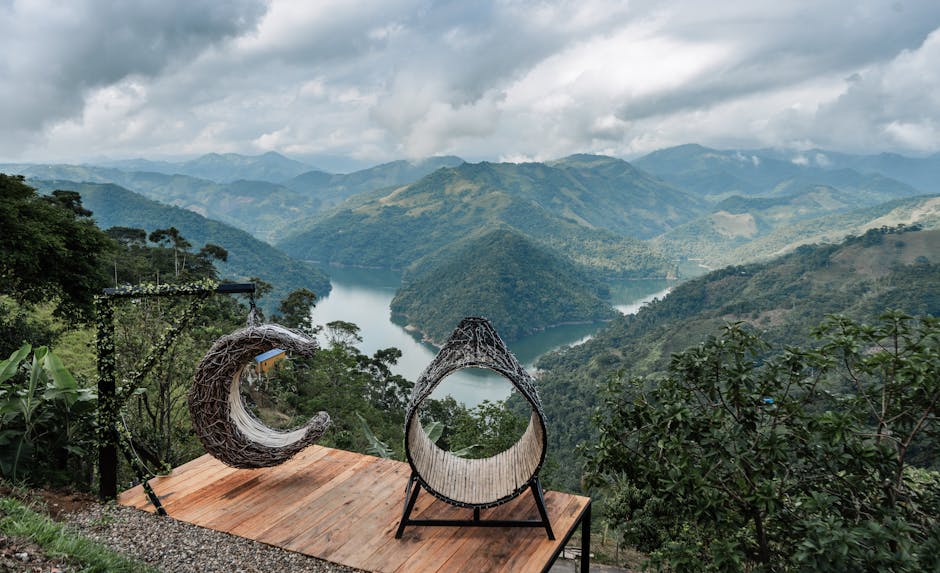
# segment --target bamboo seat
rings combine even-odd
[[[462,320],[435,358],[420,376],[414,387],[406,413],[405,428],[405,451],[412,473],[406,492],[405,508],[396,536],[400,538],[406,525],[545,526],[549,538],[554,539],[544,506],[544,501],[538,473],[545,459],[547,446],[544,416],[534,381],[508,349],[490,323],[485,318],[469,317]],[[512,383],[532,408],[528,426],[521,438],[507,450],[485,459],[469,459],[458,457],[433,443],[422,426],[419,414],[421,405],[447,376],[458,370],[471,367],[489,369],[500,374]],[[410,515],[421,488],[444,502],[474,510],[473,521],[411,520]],[[528,489],[532,491],[542,520],[498,521],[480,520],[480,510],[497,506],[516,497]]]

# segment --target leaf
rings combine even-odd
[[[43,369],[51,380],[50,384],[43,396],[46,399],[63,399],[68,407],[71,407],[78,398],[78,392],[79,388],[78,384],[72,375],[62,362],[60,358],[51,351],[45,354],[42,363]]]
[[[43,363],[43,367],[51,377],[54,385],[57,389],[64,390],[77,390],[78,386],[77,382],[58,356],[51,351],[46,354]]]
[[[475,451],[483,447],[482,445],[478,444],[473,444],[457,450],[449,452],[454,456],[462,458],[466,458],[474,454]]]
[[[427,435],[431,442],[436,444],[441,437],[443,433],[445,426],[442,422],[434,421],[427,425],[424,429]]]
[[[0,363],[0,383],[4,382],[15,375],[21,363],[29,354],[32,348],[29,343],[25,343],[7,359],[1,362]]]
[[[364,433],[369,444],[367,448],[367,453],[380,457],[388,459],[393,458],[395,453],[389,446],[377,438],[366,420],[359,412],[355,412],[356,417],[361,421]]]

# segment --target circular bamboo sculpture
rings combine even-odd
[[[320,412],[302,427],[288,431],[280,431],[268,427],[246,410],[239,389],[243,372],[251,366],[256,356],[274,348],[279,348],[304,356],[311,356],[319,349],[316,341],[300,333],[276,324],[265,324],[246,328],[220,338],[213,345],[197,367],[188,397],[189,407],[195,431],[206,450],[225,464],[239,468],[257,468],[275,466],[289,459],[301,450],[317,441],[331,423],[327,412]]]
[[[482,509],[497,506],[512,499],[537,482],[537,475],[545,459],[547,444],[544,416],[534,381],[508,349],[490,323],[485,318],[469,317],[462,320],[433,361],[421,375],[416,383],[406,412],[405,429],[406,454],[413,473],[413,479],[434,496],[453,505]],[[471,367],[487,368],[500,374],[512,383],[533,408],[527,429],[519,440],[510,448],[494,456],[483,459],[464,459],[442,450],[430,440],[419,419],[419,407],[445,377],[458,370]]]

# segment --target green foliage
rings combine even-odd
[[[41,547],[49,555],[55,557],[64,557],[78,562],[81,571],[91,573],[132,573],[153,571],[145,564],[125,557],[80,535],[64,525],[58,524],[48,517],[11,498],[1,498],[0,503],[0,532],[9,536],[26,537]]]
[[[393,312],[407,317],[408,321],[434,341],[443,341],[464,316],[486,316],[505,339],[512,340],[552,326],[566,323],[596,321],[613,318],[617,314],[601,297],[605,290],[601,283],[584,276],[574,265],[543,247],[534,244],[516,232],[504,229],[493,231],[473,240],[462,242],[458,248],[444,255],[436,256],[418,272],[408,273],[391,306]]]
[[[790,348],[768,359],[766,343],[741,325],[728,325],[721,335],[673,357],[667,377],[658,380],[614,378],[607,387],[604,405],[596,420],[598,441],[584,446],[589,483],[608,492],[607,518],[639,549],[649,553],[651,566],[677,571],[831,571],[936,570],[940,506],[940,474],[909,467],[910,446],[935,439],[940,428],[940,320],[889,313],[871,327],[840,317],[831,318],[816,331],[823,341],[818,350]]]
[[[446,428],[444,445],[457,456],[472,458],[488,458],[510,448],[521,438],[527,427],[528,419],[517,415],[502,401],[493,402],[486,400],[472,409],[468,409],[462,405],[457,409],[456,414]]]
[[[357,412],[355,414],[362,426],[362,430],[368,443],[366,449],[366,453],[375,456],[389,459],[396,457],[396,453],[391,449],[389,445],[377,438],[365,418]]]
[[[191,211],[154,202],[119,186],[66,181],[38,182],[42,189],[63,188],[80,192],[84,203],[94,211],[96,221],[103,229],[114,226],[153,229],[154,222],[159,222],[163,229],[174,228],[198,250],[209,244],[221,246],[228,256],[216,264],[219,276],[231,280],[242,281],[251,276],[265,278],[274,285],[273,305],[294,290],[305,287],[323,296],[329,292],[330,285],[328,277],[314,266],[291,258],[271,246],[232,226],[209,219]],[[151,274],[132,277],[131,284],[139,282],[157,282],[156,276]],[[167,247],[169,270],[174,271],[173,248]],[[212,253],[204,252],[205,256],[211,261]],[[161,270],[161,282],[166,274]],[[277,307],[271,306],[267,311],[273,311]]]
[[[279,305],[278,310],[281,315],[274,320],[290,328],[294,328],[312,335],[317,329],[312,322],[312,309],[316,302],[317,298],[316,294],[308,289],[302,288],[291,292]]]
[[[90,485],[90,473],[89,456],[94,450],[93,414],[96,407],[96,393],[94,389],[81,387],[55,354],[44,347],[32,348],[29,344],[25,344],[0,364],[0,475],[11,480],[35,483],[72,483],[86,487]],[[32,351],[32,360],[27,361]]]
[[[0,174],[0,226],[4,230],[0,235],[0,294],[5,294],[22,303],[31,304],[46,301],[55,301],[57,315],[79,320],[90,320],[93,310],[93,295],[107,283],[99,262],[114,244],[89,218],[90,212],[83,207],[79,196],[68,191],[54,191],[48,196],[41,196],[32,188],[26,185],[22,177]]]
[[[6,295],[0,295],[0,356],[7,356],[20,347],[23,343],[30,341],[38,345],[52,346],[61,334],[61,327],[53,320],[40,316],[35,307],[28,308]]]

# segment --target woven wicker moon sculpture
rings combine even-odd
[[[542,496],[537,476],[546,456],[547,442],[544,417],[534,381],[508,349],[490,323],[485,318],[469,317],[462,320],[438,354],[416,382],[406,413],[405,430],[406,455],[413,472],[413,479],[434,496],[453,505],[482,509],[502,504],[517,496],[530,486],[538,486],[537,498]],[[469,367],[487,368],[501,374],[517,389],[533,408],[527,429],[516,444],[493,457],[482,459],[459,458],[435,445],[424,430],[419,419],[419,406],[450,373]]]
[[[280,431],[268,427],[246,410],[239,389],[243,372],[251,365],[257,355],[277,347],[302,356],[312,356],[318,348],[316,341],[300,333],[276,324],[263,324],[246,328],[220,338],[213,345],[197,367],[188,397],[189,407],[195,431],[206,450],[225,464],[239,468],[257,468],[275,466],[289,459],[301,450],[317,441],[331,423],[327,412],[318,412],[305,426],[289,431]]]

